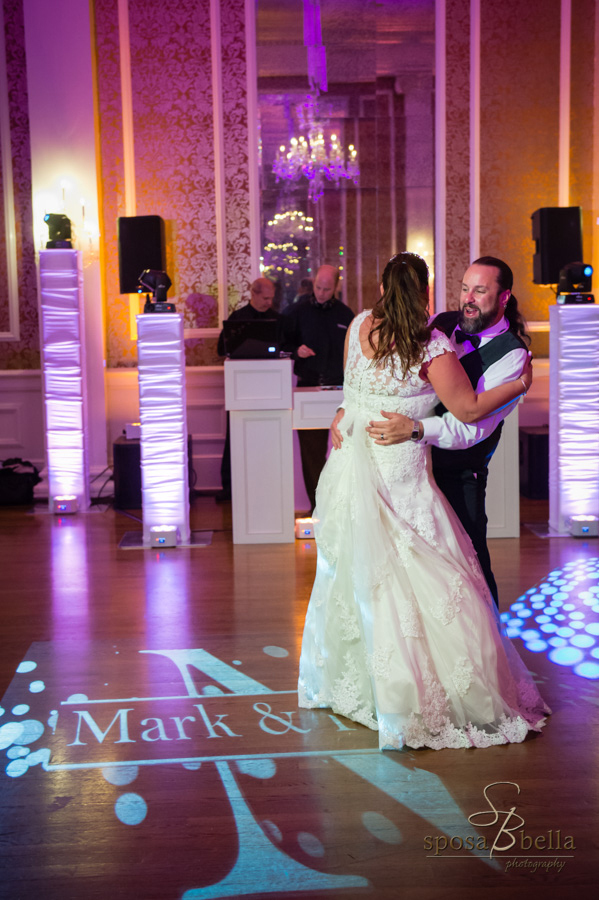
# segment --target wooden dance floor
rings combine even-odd
[[[43,507],[0,511],[2,584],[0,647],[0,897],[15,900],[195,900],[226,897],[344,898],[578,898],[596,897],[599,882],[599,547],[596,539],[546,538],[523,526],[520,539],[490,542],[503,608],[517,648],[554,712],[543,732],[518,745],[472,750],[379,752],[376,733],[325,710],[298,710],[295,690],[302,628],[316,564],[315,544],[233,546],[229,506],[217,506],[212,497],[198,497],[192,504],[192,529],[213,534],[208,546],[157,551],[119,547],[125,533],[142,531],[138,513],[127,515],[103,506],[62,520]],[[523,522],[547,522],[547,504],[525,501]]]

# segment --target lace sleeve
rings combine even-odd
[[[424,360],[425,364],[435,357],[442,355],[447,352],[456,353],[448,337],[442,332],[436,329],[433,329],[430,339],[426,348]]]

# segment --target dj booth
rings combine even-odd
[[[329,428],[343,397],[341,388],[293,388],[293,363],[291,359],[229,360],[225,361],[225,407],[230,412],[233,543],[273,543],[294,542],[295,535],[293,430],[304,428]],[[505,421],[502,439],[490,465],[487,492],[488,537],[517,537],[519,533],[518,416],[517,409]]]
[[[295,535],[293,430],[303,428],[328,428],[343,397],[342,389],[316,388],[293,389],[293,361],[289,359],[237,360],[228,359],[225,363],[225,405],[230,414],[233,543],[268,543],[293,542]]]

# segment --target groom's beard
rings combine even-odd
[[[496,321],[500,307],[500,303],[498,299],[495,307],[487,313],[483,313],[475,304],[467,304],[460,310],[458,323],[459,327],[464,333],[473,334],[477,334],[483,331]],[[478,315],[471,317],[464,316],[464,309],[476,311]]]

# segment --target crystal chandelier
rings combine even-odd
[[[324,132],[324,124],[319,114],[317,96],[308,95],[298,112],[299,125],[303,132],[299,138],[291,137],[289,150],[284,145],[280,146],[273,164],[273,170],[277,181],[284,180],[295,182],[305,176],[309,183],[308,199],[316,203],[323,195],[325,180],[332,182],[338,187],[342,178],[358,184],[359,170],[356,150],[353,144],[349,145],[346,153],[336,134],[331,134],[327,144]]]
[[[266,237],[274,241],[287,239],[298,240],[309,240],[314,229],[314,219],[304,214],[301,210],[294,209],[279,213],[275,213],[273,218],[268,221],[266,232]]]

